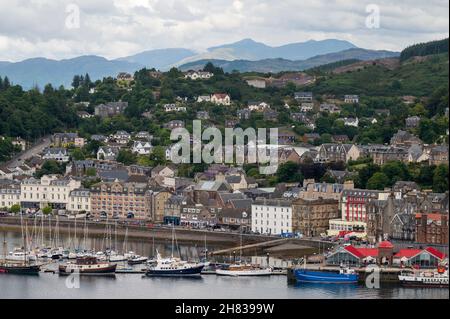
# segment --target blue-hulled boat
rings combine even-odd
[[[294,276],[298,282],[309,283],[318,283],[341,284],[353,284],[358,282],[358,274],[352,269],[346,268],[344,269],[340,269],[339,273],[331,272],[319,271],[302,269],[298,269],[294,270]]]

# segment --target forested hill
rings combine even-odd
[[[448,55],[449,49],[449,38],[446,39],[424,43],[416,44],[408,47],[402,51],[400,57],[401,61],[404,61],[414,56],[425,56],[429,55],[447,53]]]

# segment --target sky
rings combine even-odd
[[[290,43],[333,38],[347,40],[360,47],[370,49],[382,49],[399,51],[411,44],[449,37],[449,0],[443,0],[250,0],[0,0],[0,60],[13,62],[35,57],[58,59],[70,58],[81,55],[98,55],[111,59],[130,55],[147,50],[179,47],[202,51],[209,47],[238,41],[247,38],[274,46]]]

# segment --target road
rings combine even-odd
[[[7,167],[15,167],[23,164],[26,159],[31,158],[31,157],[40,153],[51,144],[50,135],[48,135],[38,140],[32,147],[27,150],[20,153],[14,156],[10,161],[6,163]]]

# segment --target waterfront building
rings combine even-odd
[[[259,198],[252,204],[251,215],[251,228],[253,232],[257,232],[263,234],[279,235],[283,233],[293,233],[292,220],[292,201],[284,199],[263,199]]]
[[[70,178],[60,178],[56,175],[43,175],[40,180],[32,177],[22,180],[21,185],[21,192],[20,197],[21,207],[24,209],[40,209],[49,206],[55,209],[68,209],[70,202],[70,192],[81,187],[81,181]]]
[[[20,197],[21,191],[20,182],[14,180],[4,179],[0,179],[0,209],[4,208],[8,209],[12,207],[14,205],[20,205]]]
[[[294,232],[298,232],[308,237],[314,237],[322,235],[320,234],[325,234],[329,227],[329,220],[339,218],[339,213],[338,206],[339,202],[335,199],[324,199],[322,198],[311,200],[300,199],[293,200],[292,205],[292,227]]]
[[[94,216],[104,218],[124,218],[147,219],[151,218],[151,193],[147,185],[142,183],[128,183],[115,181],[113,182],[104,182],[93,185],[91,189],[91,211]]]
[[[342,192],[345,189],[354,189],[354,185],[353,181],[347,181],[342,184],[334,183],[319,183],[312,179],[304,179],[303,184],[303,188],[301,189],[298,197],[302,199],[311,200],[315,200],[321,198],[326,199],[330,199],[339,200]]]
[[[83,211],[86,212],[91,212],[91,202],[90,191],[89,189],[77,188],[79,189],[72,190],[69,195],[69,204],[67,208],[68,211],[72,213],[78,213]]]
[[[150,196],[151,198],[151,205],[150,214],[151,218],[154,223],[162,223],[164,222],[165,212],[166,203],[173,194],[169,191],[164,189],[160,189],[162,190],[153,191]]]
[[[330,227],[327,235],[334,236],[344,233],[342,232],[355,232],[355,234],[361,237],[365,237],[368,218],[366,211],[366,204],[371,201],[376,200],[386,200],[391,192],[389,191],[381,191],[362,189],[344,189],[342,192],[339,205],[341,213],[341,219],[330,220]]]

